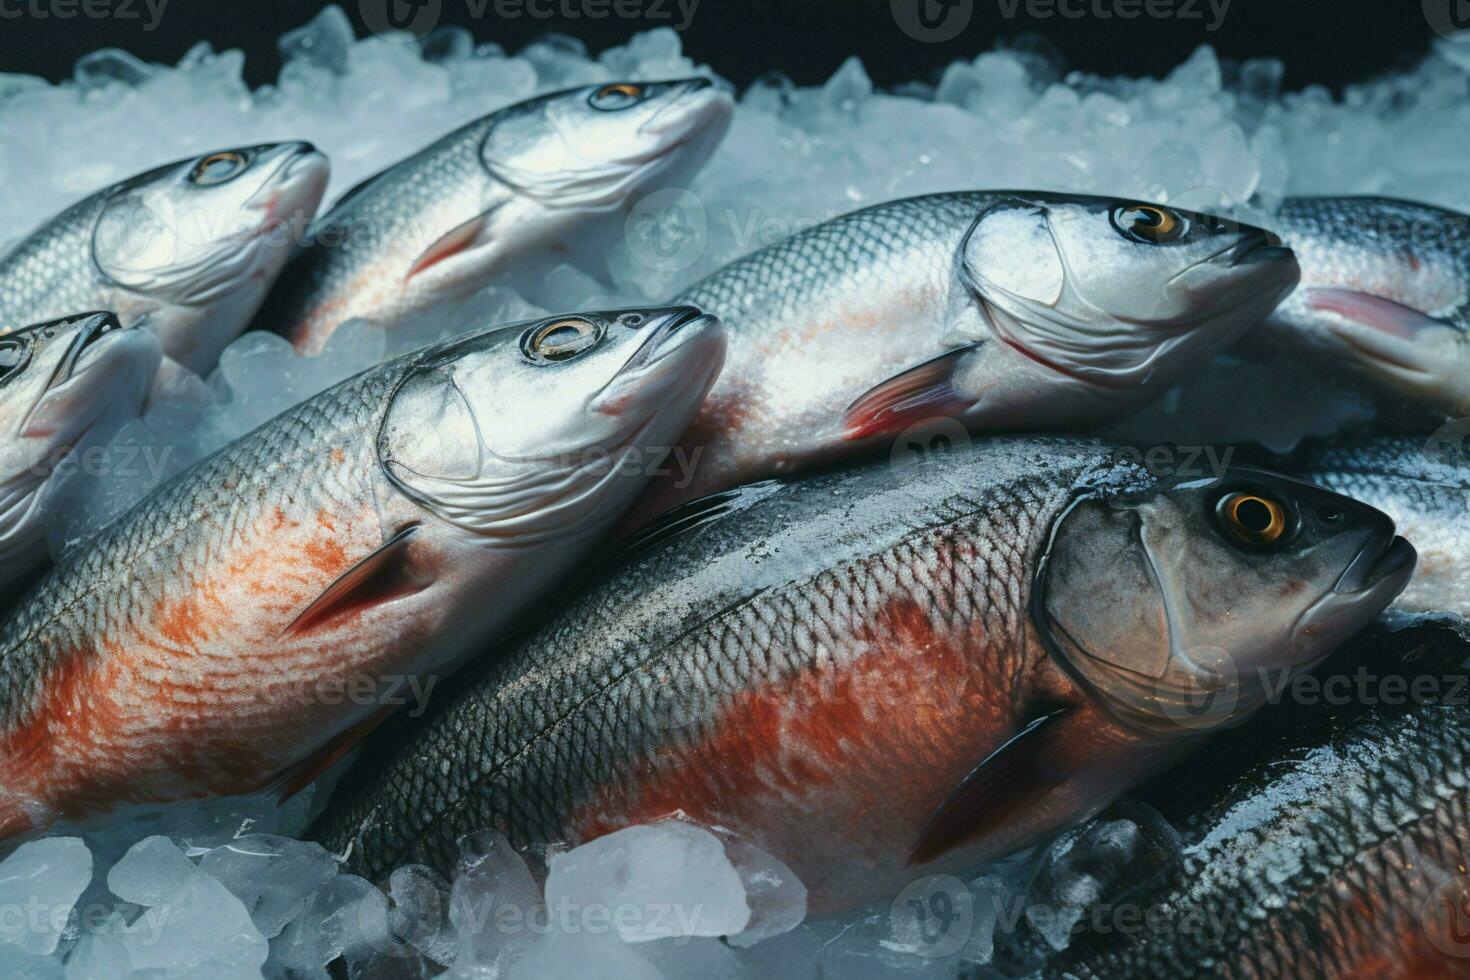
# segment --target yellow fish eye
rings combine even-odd
[[[542,363],[568,360],[596,345],[602,339],[602,332],[598,326],[587,320],[579,318],[563,318],[537,326],[528,331],[523,340],[523,350],[531,360]]]
[[[642,85],[626,82],[606,84],[596,91],[591,100],[595,108],[620,108],[630,105],[643,97],[645,90]]]
[[[1148,243],[1160,243],[1174,240],[1182,236],[1187,230],[1187,223],[1180,215],[1166,208],[1144,204],[1134,204],[1116,208],[1111,215],[1113,226],[1126,236]]]
[[[1223,497],[1217,506],[1217,514],[1224,528],[1237,540],[1245,544],[1258,547],[1265,547],[1276,543],[1286,535],[1288,528],[1288,517],[1286,509],[1279,502],[1260,494],[1248,492],[1234,492]]]
[[[245,168],[246,160],[244,155],[235,151],[221,151],[202,158],[193,169],[189,178],[196,184],[207,186],[223,183],[238,175]]]

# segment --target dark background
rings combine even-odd
[[[701,0],[684,37],[685,52],[743,87],[770,68],[778,68],[803,85],[823,81],[849,54],[858,54],[879,86],[929,79],[953,59],[973,56],[1006,38],[1037,31],[1061,52],[1068,67],[1104,74],[1163,74],[1202,43],[1212,43],[1223,57],[1234,59],[1271,55],[1285,59],[1289,89],[1319,82],[1333,87],[1405,66],[1421,58],[1433,37],[1419,0],[1233,0],[1217,31],[1205,29],[1212,17],[1207,0],[1198,0],[1199,19],[1031,17],[1027,0],[976,0],[967,30],[946,43],[920,43],[898,28],[888,0]],[[280,64],[275,40],[283,32],[306,22],[325,4],[320,0],[170,0],[155,30],[143,30],[149,18],[141,0],[0,0],[0,71],[39,74],[53,81],[70,76],[76,58],[97,48],[117,46],[150,61],[174,64],[196,40],[209,40],[217,49],[240,48],[247,53],[247,78],[253,86],[274,80]],[[469,0],[442,0],[441,24],[462,24],[480,41],[496,41],[512,51],[549,30],[575,35],[595,52],[668,20],[534,18],[524,13],[513,21],[496,15],[493,0],[480,18],[473,17]],[[60,18],[58,4],[131,5],[132,16]],[[366,32],[361,6],[383,0],[344,0],[360,36]],[[579,0],[534,0],[555,5]],[[1083,5],[1114,0],[1069,0]],[[664,7],[678,19],[673,0]]]

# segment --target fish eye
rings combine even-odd
[[[221,151],[202,158],[195,166],[190,175],[191,182],[203,186],[210,186],[224,183],[236,177],[246,169],[248,162],[246,155],[237,151]]]
[[[25,341],[15,338],[0,337],[0,386],[21,373],[29,361],[30,347]]]
[[[1216,513],[1221,524],[1230,535],[1241,543],[1255,547],[1267,547],[1280,541],[1288,532],[1288,518],[1286,509],[1278,502],[1261,494],[1249,492],[1236,492],[1225,495],[1217,504]]]
[[[522,351],[528,359],[535,363],[552,363],[568,360],[592,348],[602,339],[604,332],[598,325],[582,318],[564,318],[534,327],[522,337]]]
[[[1176,240],[1187,231],[1188,225],[1184,218],[1171,210],[1152,205],[1134,204],[1114,209],[1111,215],[1112,226],[1126,237],[1146,243],[1161,243]]]
[[[614,110],[628,107],[641,99],[645,92],[644,86],[632,83],[620,82],[602,86],[591,97],[590,103],[595,109]]]
[[[635,313],[629,313],[620,317],[620,321],[627,326],[634,327],[642,326],[646,318],[641,314]]]

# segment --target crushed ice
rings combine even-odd
[[[116,436],[107,479],[80,473],[50,534],[57,553],[203,454],[336,381],[423,341],[555,306],[617,305],[665,297],[734,257],[860,205],[931,191],[1008,186],[1119,194],[1209,208],[1265,223],[1282,196],[1295,192],[1392,194],[1470,211],[1470,101],[1464,99],[1470,44],[1446,40],[1416,70],[1350,88],[1340,100],[1319,88],[1282,94],[1279,62],[1222,63],[1204,47],[1163,80],[1105,79],[1069,72],[1029,47],[991,51],[949,67],[936,82],[877,92],[858,60],[847,60],[824,86],[802,90],[774,73],[743,93],[729,138],[690,188],[659,192],[635,209],[604,270],[559,269],[541,283],[501,282],[457,309],[388,336],[360,323],[341,329],[323,356],[306,361],[277,338],[251,333],[234,343],[210,379],[166,378],[171,396]],[[256,802],[227,801],[122,823],[101,834],[27,842],[0,861],[0,975],[37,978],[328,977],[327,964],[342,958],[348,977],[445,975],[458,978],[573,976],[673,977],[937,975],[990,961],[997,935],[1017,929],[1019,878],[1013,870],[925,882],[896,901],[836,921],[805,922],[805,890],[784,865],[747,844],[679,823],[633,828],[553,857],[544,885],[500,837],[473,836],[451,881],[411,866],[376,884],[343,872],[334,857],[289,837],[304,825],[307,794],[282,814]],[[115,49],[84,57],[68,84],[0,74],[0,209],[19,235],[81,196],[150,166],[218,147],[289,138],[310,139],[332,157],[329,198],[469,119],[543,91],[616,77],[655,78],[697,73],[672,30],[654,30],[593,58],[574,40],[553,36],[513,54],[452,28],[423,40],[357,38],[334,7],[279,42],[285,63],[276,84],[252,91],[241,82],[242,54],[197,44],[176,67],[150,65]],[[1344,402],[1306,423],[1327,431],[1361,409]],[[606,924],[556,916],[557,906],[611,909]],[[1069,913],[1049,924],[1027,920],[1049,944],[1062,943]],[[1062,906],[1080,909],[1090,884],[1076,877]],[[688,907],[653,924],[647,905]]]

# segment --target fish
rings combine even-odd
[[[1416,544],[1419,560],[1413,579],[1391,606],[1397,612],[1414,616],[1454,617],[1470,625],[1470,471],[1458,443],[1396,436],[1369,436],[1335,440],[1310,447],[1281,466],[1297,476],[1365,502],[1388,514],[1404,536]]]
[[[953,443],[975,433],[1079,429],[1107,420],[1203,363],[1261,319],[1296,284],[1296,260],[1266,232],[1194,212],[1118,199],[1027,191],[939,193],[880,204],[836,218],[741,258],[681,292],[678,299],[714,311],[730,326],[730,361],[709,401],[674,454],[672,473],[657,478],[626,523],[629,533],[683,502],[743,483],[791,473],[888,447],[901,453],[937,440]]]
[[[167,482],[45,575],[0,626],[0,838],[29,834],[61,819],[86,826],[119,812],[262,790],[290,795],[420,685],[431,686],[538,602],[633,498],[653,455],[685,426],[722,363],[725,335],[718,320],[686,306],[558,315],[466,334],[372,368],[294,407]]]
[[[319,354],[334,331],[348,319],[365,319],[388,328],[434,305],[466,298],[492,278],[517,270],[599,254],[610,228],[621,234],[625,211],[644,194],[687,179],[703,165],[723,138],[734,109],[729,95],[703,78],[655,82],[621,81],[566,90],[517,103],[468,124],[348,191],[311,229],[306,246],[293,257],[276,292],[256,320],[260,328],[285,334],[302,353]]]
[[[1231,468],[1217,481],[1153,476],[1106,444],[1056,438],[992,440],[896,466],[883,462],[739,489],[692,505],[627,544],[628,559],[595,582],[566,591],[565,606],[515,648],[408,722],[368,744],[308,834],[370,879],[409,861],[452,868],[461,836],[490,829],[526,851],[579,844],[624,827],[676,816],[729,833],[787,864],[807,888],[809,912],[818,916],[888,896],[921,875],[963,869],[1049,837],[1253,712],[1265,698],[1259,672],[1306,668],[1378,613],[1408,581],[1415,553],[1380,512],[1331,492],[1257,469]]]
[[[94,445],[104,441],[128,420],[140,416],[162,358],[161,344],[152,333],[123,323],[110,312],[94,312],[37,324],[0,336],[0,592],[8,595],[47,561],[46,520],[48,497],[57,484],[60,469],[84,441]]]
[[[97,308],[112,311],[124,324],[143,322],[159,336],[166,357],[200,376],[213,367],[223,349],[245,328],[290,255],[292,243],[314,216],[328,182],[328,160],[308,142],[285,142],[220,150],[163,165],[96,192],[49,219],[0,258],[0,331]]]
[[[1461,694],[1468,648],[1454,633],[1418,630],[1379,634],[1334,658],[1321,690],[1354,691],[1359,672],[1367,672],[1375,699],[1317,704],[1272,714],[1273,723],[1246,750],[1216,742],[1189,772],[1163,778],[1147,797],[1164,808],[1180,839],[1175,847],[1145,845],[1140,856],[1116,871],[1117,882],[1079,922],[1068,948],[1032,974],[1056,980],[1126,977],[1384,977],[1470,977],[1470,936],[1463,927],[1470,912],[1470,792],[1464,775],[1470,766],[1470,715]]]
[[[1296,253],[1302,270],[1300,284],[1253,336],[1265,345],[1283,345],[1312,354],[1324,363],[1347,366],[1381,390],[1452,418],[1470,414],[1470,216],[1425,204],[1379,197],[1328,196],[1286,198],[1270,225]]]

